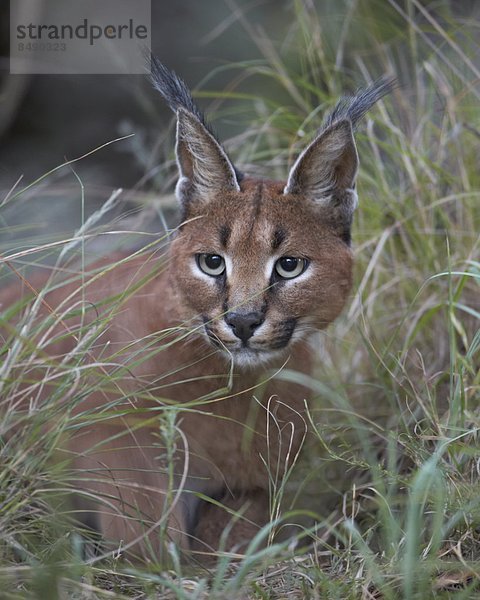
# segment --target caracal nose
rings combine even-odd
[[[253,336],[254,332],[264,321],[264,317],[262,313],[258,311],[245,313],[239,312],[228,312],[225,317],[225,321],[231,328],[236,336],[245,343],[246,343],[249,338]]]

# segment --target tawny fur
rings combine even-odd
[[[177,153],[180,175],[177,191],[185,219],[170,244],[168,255],[113,256],[90,266],[83,291],[72,283],[47,294],[38,316],[40,320],[66,300],[70,307],[83,305],[90,321],[116,303],[108,327],[99,337],[87,360],[108,362],[109,355],[129,366],[125,376],[108,392],[95,392],[78,402],[74,413],[97,412],[116,399],[115,411],[127,407],[134,412],[82,427],[69,441],[68,450],[79,489],[78,504],[105,539],[127,547],[130,552],[147,556],[151,549],[160,556],[159,530],[165,525],[168,536],[183,550],[217,550],[225,527],[232,518],[229,509],[240,514],[227,540],[227,548],[242,548],[269,519],[269,471],[282,474],[298,452],[306,431],[303,414],[309,390],[271,375],[283,367],[309,374],[312,360],[308,333],[327,327],[342,311],[352,285],[352,254],[347,236],[352,215],[357,156],[348,118],[332,123],[312,144],[293,168],[287,183],[239,177],[225,153],[197,114],[178,108]],[[167,502],[168,478],[160,432],[162,416],[171,406],[184,407],[178,414],[173,490]],[[59,319],[46,352],[61,358],[75,349],[75,332],[80,316]],[[244,347],[224,318],[229,311],[260,312],[265,318]],[[298,278],[282,281],[273,277],[275,261],[284,256],[308,259],[308,268]],[[222,281],[200,272],[195,256],[206,253],[224,256],[228,270]],[[20,298],[19,288],[14,286],[0,294],[1,308]],[[197,500],[198,493],[218,501],[228,510]],[[106,309],[104,300],[126,292],[124,300],[111,302]],[[160,352],[152,352],[156,345],[170,344]],[[132,294],[127,293],[146,277],[146,281]],[[211,400],[195,403],[210,394]]]

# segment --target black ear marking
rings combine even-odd
[[[198,120],[196,116],[180,107],[177,112],[177,142],[176,146],[177,162],[180,174],[180,179],[177,185],[177,196],[182,203],[193,199],[200,200],[208,200],[213,192],[233,190],[239,191],[240,187],[237,180],[235,170],[224,150],[207,128]]]
[[[166,68],[155,56],[151,55],[151,80],[154,86],[177,116],[177,142],[176,146],[177,162],[180,174],[180,178],[177,184],[176,194],[184,209],[184,215],[188,203],[193,200],[200,201],[209,199],[212,192],[231,190],[240,191],[239,176],[227,154],[216,138],[205,117],[194,101],[185,82],[172,71]]]
[[[352,192],[358,167],[358,157],[354,140],[351,123],[347,120],[342,120],[331,125],[316,138],[304,151],[299,157],[290,172],[284,193],[300,194],[324,204],[330,202],[332,195],[338,195],[339,191],[351,190]]]
[[[318,135],[297,159],[290,172],[284,193],[302,196],[315,201],[320,205],[332,210],[340,216],[345,225],[349,224],[357,203],[356,186],[356,178],[359,162],[353,132],[358,122],[373,105],[395,87],[398,81],[392,77],[383,77],[368,87],[357,92],[354,96],[342,98],[326,118],[323,126]]]
[[[351,228],[348,224],[343,230],[341,236],[340,236],[347,246],[351,246],[352,239],[351,234]]]

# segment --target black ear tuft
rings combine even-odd
[[[355,182],[358,166],[358,157],[353,136],[350,120],[336,121],[320,134],[304,151],[299,157],[290,172],[284,193],[304,196],[324,205],[328,205],[337,200],[339,196],[345,197],[345,191],[352,198],[348,208],[353,212],[356,202],[356,195],[354,191]]]
[[[394,88],[398,86],[398,82],[396,78],[392,76],[383,76],[364,89],[360,89],[352,96],[346,96],[340,99],[330,114],[325,118],[322,130],[326,129],[336,122],[344,120],[349,120],[354,129],[363,116],[370,110],[371,107],[383,97],[391,92]]]
[[[357,195],[355,189],[355,181],[359,162],[353,134],[355,126],[370,108],[398,84],[395,78],[385,76],[366,88],[357,92],[354,96],[342,98],[326,118],[318,135],[299,157],[290,172],[284,193],[294,194],[315,200],[318,204],[330,209],[336,215],[340,217],[347,231],[357,202]],[[344,239],[349,243],[348,234]]]
[[[185,82],[173,71],[169,69],[151,53],[150,59],[151,69],[150,78],[154,88],[160,93],[165,100],[172,111],[176,113],[181,108],[194,115],[213,136],[213,132],[207,122],[204,115],[193,100],[191,93]]]
[[[185,211],[192,200],[201,203],[210,200],[212,193],[230,190],[240,191],[239,185],[240,175],[231,162],[228,156],[208,124],[203,114],[195,103],[185,82],[172,71],[166,68],[153,54],[147,55],[147,59],[150,63],[151,73],[150,77],[154,87],[162,96],[170,107],[177,115],[177,143],[176,147],[177,161],[180,177],[176,189],[177,196]]]

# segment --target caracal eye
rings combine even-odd
[[[203,254],[197,254],[196,257],[197,264],[201,271],[210,276],[215,277],[219,277],[224,273],[225,269],[225,261],[223,257],[219,255],[215,254],[201,253]]]
[[[308,265],[308,261],[305,259],[286,256],[278,259],[275,264],[275,271],[281,278],[286,279],[292,279],[298,276],[304,272]]]

